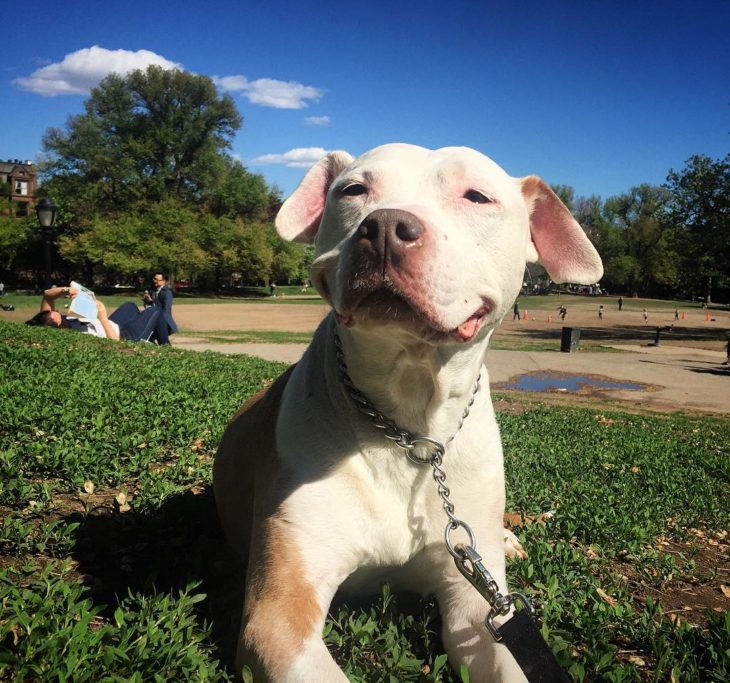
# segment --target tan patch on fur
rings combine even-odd
[[[298,548],[289,536],[286,520],[279,516],[273,516],[265,522],[260,545],[254,540],[252,552],[244,611],[244,621],[241,644],[246,654],[253,655],[256,663],[260,665],[269,677],[275,678],[282,675],[290,666],[308,638],[314,635],[323,615],[317,600],[315,589],[302,577],[302,562]]]
[[[309,637],[317,634],[318,625],[323,619],[315,589],[302,576],[302,559],[281,509],[286,487],[277,478],[278,462],[275,444],[275,432],[281,398],[292,371],[293,365],[267,389],[250,398],[232,419],[222,439],[214,466],[214,489],[220,517],[230,544],[249,560],[246,592],[236,665],[239,669],[245,664],[252,668],[256,681],[278,679],[287,671]]]

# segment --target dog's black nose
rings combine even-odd
[[[359,226],[359,234],[360,238],[372,243],[376,251],[383,257],[386,252],[397,253],[416,245],[425,233],[425,228],[419,219],[414,215],[406,211],[395,209],[379,209],[368,215]]]

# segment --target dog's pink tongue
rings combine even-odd
[[[472,316],[456,328],[455,335],[460,341],[467,341],[475,335],[478,327],[480,318],[477,316]]]

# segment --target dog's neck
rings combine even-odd
[[[470,344],[449,344],[437,345],[421,341],[395,330],[383,329],[374,331],[350,329],[339,326],[338,332],[349,377],[360,392],[366,396],[376,409],[403,429],[415,434],[430,436],[438,440],[446,440],[454,434],[467,404],[471,398],[477,378],[481,372],[481,383],[487,387],[488,379],[483,362],[490,333],[484,333],[483,338]]]

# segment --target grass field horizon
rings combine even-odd
[[[615,295],[586,296],[567,292],[555,292],[550,294],[534,295],[520,295],[517,299],[521,308],[544,310],[555,308],[562,302],[582,306],[597,306],[602,303],[607,308],[616,308],[618,297],[622,296],[624,308],[631,310],[640,310],[645,307],[659,309],[705,310],[701,301],[669,298],[665,299]],[[175,290],[175,303],[189,305],[231,303],[271,303],[280,304],[303,303],[324,303],[314,288],[310,287],[305,293],[297,286],[280,286],[272,297],[265,288],[249,288],[249,294],[241,294],[221,292],[203,295],[185,289]],[[18,308],[29,309],[40,304],[41,293],[19,293],[6,289],[0,303],[11,304]],[[121,290],[113,294],[104,293],[97,296],[108,306],[115,307],[126,301],[135,301],[141,303],[141,291]],[[709,303],[708,311],[730,311],[730,303]]]

